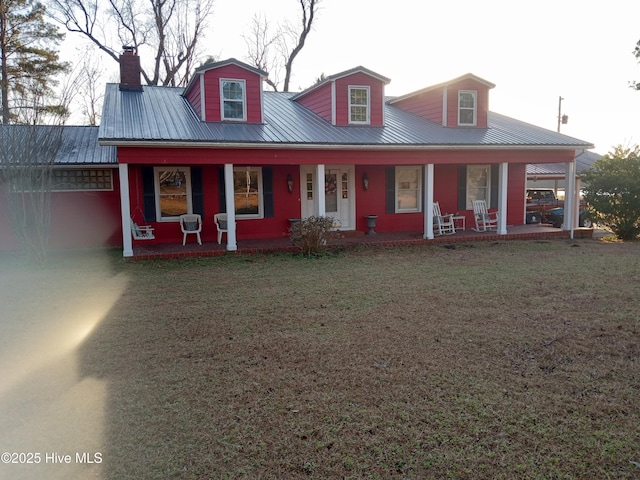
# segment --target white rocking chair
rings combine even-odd
[[[433,207],[433,222],[435,227],[437,227],[437,232],[433,232],[439,235],[444,235],[455,234],[455,227],[453,217],[455,216],[452,214],[448,214],[442,215],[440,207],[438,202],[434,202]]]
[[[153,232],[154,228],[150,226],[146,225],[139,225],[131,218],[131,231],[132,237],[136,240],[150,240],[155,239]]]
[[[493,229],[497,230],[498,212],[489,212],[485,200],[475,200],[471,203],[473,204],[474,216],[476,226],[475,231],[482,232]]]

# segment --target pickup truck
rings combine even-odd
[[[539,188],[528,188],[526,191],[526,203],[527,221],[531,218],[535,218],[537,213],[542,223],[551,223],[555,227],[562,228],[564,213],[564,201],[557,198],[553,189]],[[582,200],[580,204],[579,226],[591,227],[591,223],[587,206]]]

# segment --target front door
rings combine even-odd
[[[336,221],[336,228],[343,230],[355,230],[354,166],[325,166],[324,191],[324,204],[326,216],[333,217]],[[316,173],[316,166],[302,166],[301,171],[302,216],[306,218],[313,215],[318,215],[317,203],[320,199],[315,191],[317,183],[315,179]]]

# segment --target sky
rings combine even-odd
[[[321,74],[332,75],[361,65],[392,80],[384,93],[392,96],[405,94],[470,73],[497,85],[490,93],[490,110],[545,128],[556,131],[559,101],[562,96],[562,114],[568,115],[568,123],[560,126],[562,133],[594,144],[596,153],[605,154],[617,145],[629,146],[640,143],[640,92],[628,88],[632,80],[640,81],[640,66],[632,53],[640,35],[640,0],[587,1],[583,0],[457,0],[395,0],[391,2],[364,0],[322,0],[321,8],[304,48],[294,62],[291,90],[300,90],[312,85]],[[203,55],[213,55],[220,60],[233,57],[246,62],[247,49],[243,35],[250,35],[254,14],[264,14],[273,26],[286,21],[297,22],[299,11],[298,0],[215,0],[214,12],[202,43]]]

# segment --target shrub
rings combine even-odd
[[[334,225],[335,220],[331,217],[316,216],[312,216],[292,223],[290,230],[290,237],[294,245],[298,246],[304,255],[309,256],[322,254],[326,248],[327,240]]]
[[[598,161],[582,175],[587,186],[584,189],[584,196],[590,207],[590,211],[594,222],[610,228],[617,237],[623,240],[635,239],[640,232],[640,147],[625,148],[620,145]]]

